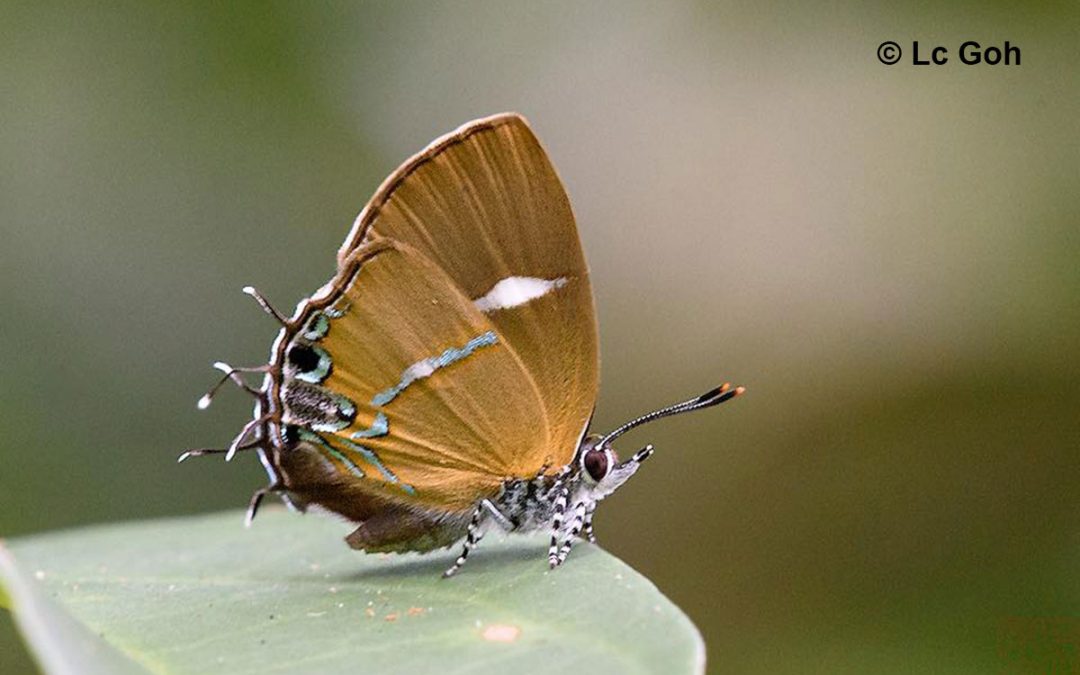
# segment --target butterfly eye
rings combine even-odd
[[[583,465],[590,478],[595,482],[601,481],[608,473],[610,465],[608,453],[598,448],[594,448],[587,451],[583,458]]]

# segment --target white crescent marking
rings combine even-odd
[[[499,281],[483,296],[473,301],[475,307],[482,312],[488,313],[494,311],[519,306],[541,297],[566,284],[568,279],[562,277],[550,280],[537,278],[512,276]]]

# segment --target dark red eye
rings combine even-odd
[[[607,453],[600,449],[591,449],[585,453],[583,462],[586,470],[589,475],[594,481],[598,482],[606,476],[609,468],[609,463]]]

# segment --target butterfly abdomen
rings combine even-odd
[[[465,536],[470,514],[430,514],[399,507],[390,507],[365,521],[345,538],[351,548],[368,552],[426,552],[439,548],[449,547]]]

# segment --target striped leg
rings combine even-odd
[[[581,531],[585,518],[587,507],[586,502],[578,502],[574,508],[574,513],[569,532],[560,549],[558,555],[558,564],[562,564],[570,552],[573,542],[577,537]]]
[[[475,510],[472,518],[468,527],[466,538],[462,552],[451,567],[444,572],[443,578],[447,578],[454,575],[464,564],[470,552],[479,542],[483,537],[483,532],[481,529],[481,522],[485,509],[482,502]]]
[[[552,525],[552,534],[549,549],[549,568],[554,569],[559,563],[559,536],[561,532],[568,498],[569,486],[564,483],[571,470],[569,466],[563,469],[556,477],[552,490],[556,495]]]
[[[514,530],[515,526],[513,522],[509,519],[488,499],[481,500],[480,505],[505,532],[510,532]]]
[[[588,541],[593,544],[596,544],[596,539],[593,527],[593,517],[596,507],[595,501],[586,511],[583,528],[584,533]]]

